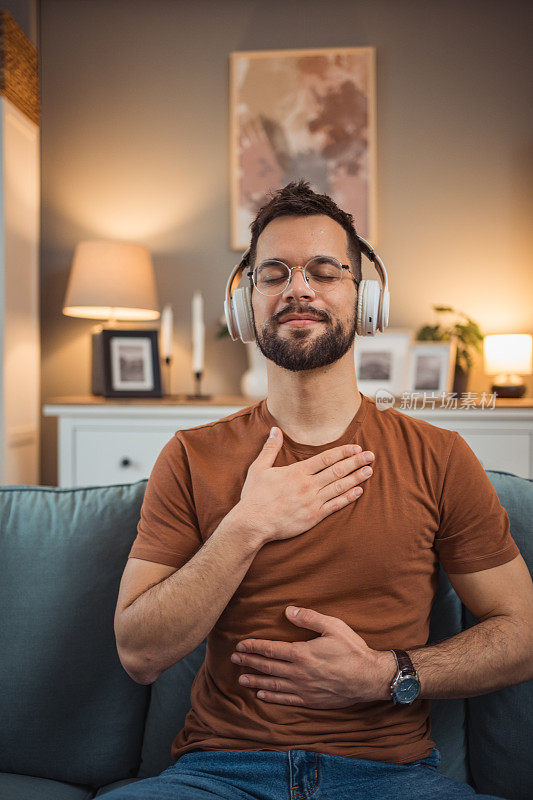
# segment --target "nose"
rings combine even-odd
[[[316,294],[312,288],[308,286],[304,278],[303,267],[295,267],[291,274],[291,278],[288,285],[282,294],[283,299],[287,300],[290,298],[315,298]]]

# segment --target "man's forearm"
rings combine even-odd
[[[239,514],[233,508],[202,546],[186,564],[167,578],[144,592],[125,610],[121,625],[121,648],[123,652],[131,652],[140,668],[133,677],[144,683],[151,683],[165,670],[182,659],[199,645],[213,627],[243,579],[261,545],[257,538],[247,531]]]
[[[525,621],[519,622],[505,616],[489,618],[439,644],[419,647],[407,650],[420,679],[421,685],[420,699],[447,699],[477,696],[528,680],[533,677],[533,662],[531,624]],[[383,654],[383,662],[385,666],[382,698],[390,698],[389,687],[397,672],[393,653]]]

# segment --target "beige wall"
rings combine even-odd
[[[377,47],[378,227],[374,243],[389,272],[391,295],[390,325],[416,327],[432,318],[431,304],[442,303],[462,308],[479,322],[484,332],[532,332],[532,242],[530,57],[531,40],[526,31],[530,3],[513,0],[446,0],[360,0],[356,2],[225,0],[89,0],[44,0],[40,3],[42,103],[42,402],[53,396],[90,393],[90,322],[64,317],[61,310],[73,249],[81,238],[127,238],[144,242],[153,253],[161,303],[172,302],[176,317],[172,392],[191,391],[189,326],[191,294],[198,288],[205,296],[207,334],[205,391],[238,394],[240,377],[246,365],[244,344],[214,338],[227,276],[238,255],[229,246],[228,101],[228,53],[237,50],[369,45]],[[42,484],[56,483],[56,425],[43,417]],[[469,387],[476,392],[489,388],[490,382],[478,364]],[[364,277],[376,277],[367,261]]]

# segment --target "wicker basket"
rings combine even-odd
[[[6,10],[0,10],[0,94],[9,99],[16,107],[38,125],[40,121],[40,110],[37,51],[35,47]]]

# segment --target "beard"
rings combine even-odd
[[[279,332],[280,324],[276,318],[272,318],[258,331],[254,318],[253,322],[257,345],[264,356],[282,368],[296,372],[324,367],[337,361],[348,352],[354,340],[356,331],[356,314],[355,307],[351,319],[345,324],[338,320],[332,323],[313,309],[298,309],[284,310],[281,315],[289,313],[310,313],[326,321],[321,334],[311,335],[311,327],[291,328],[289,336],[281,336]]]

